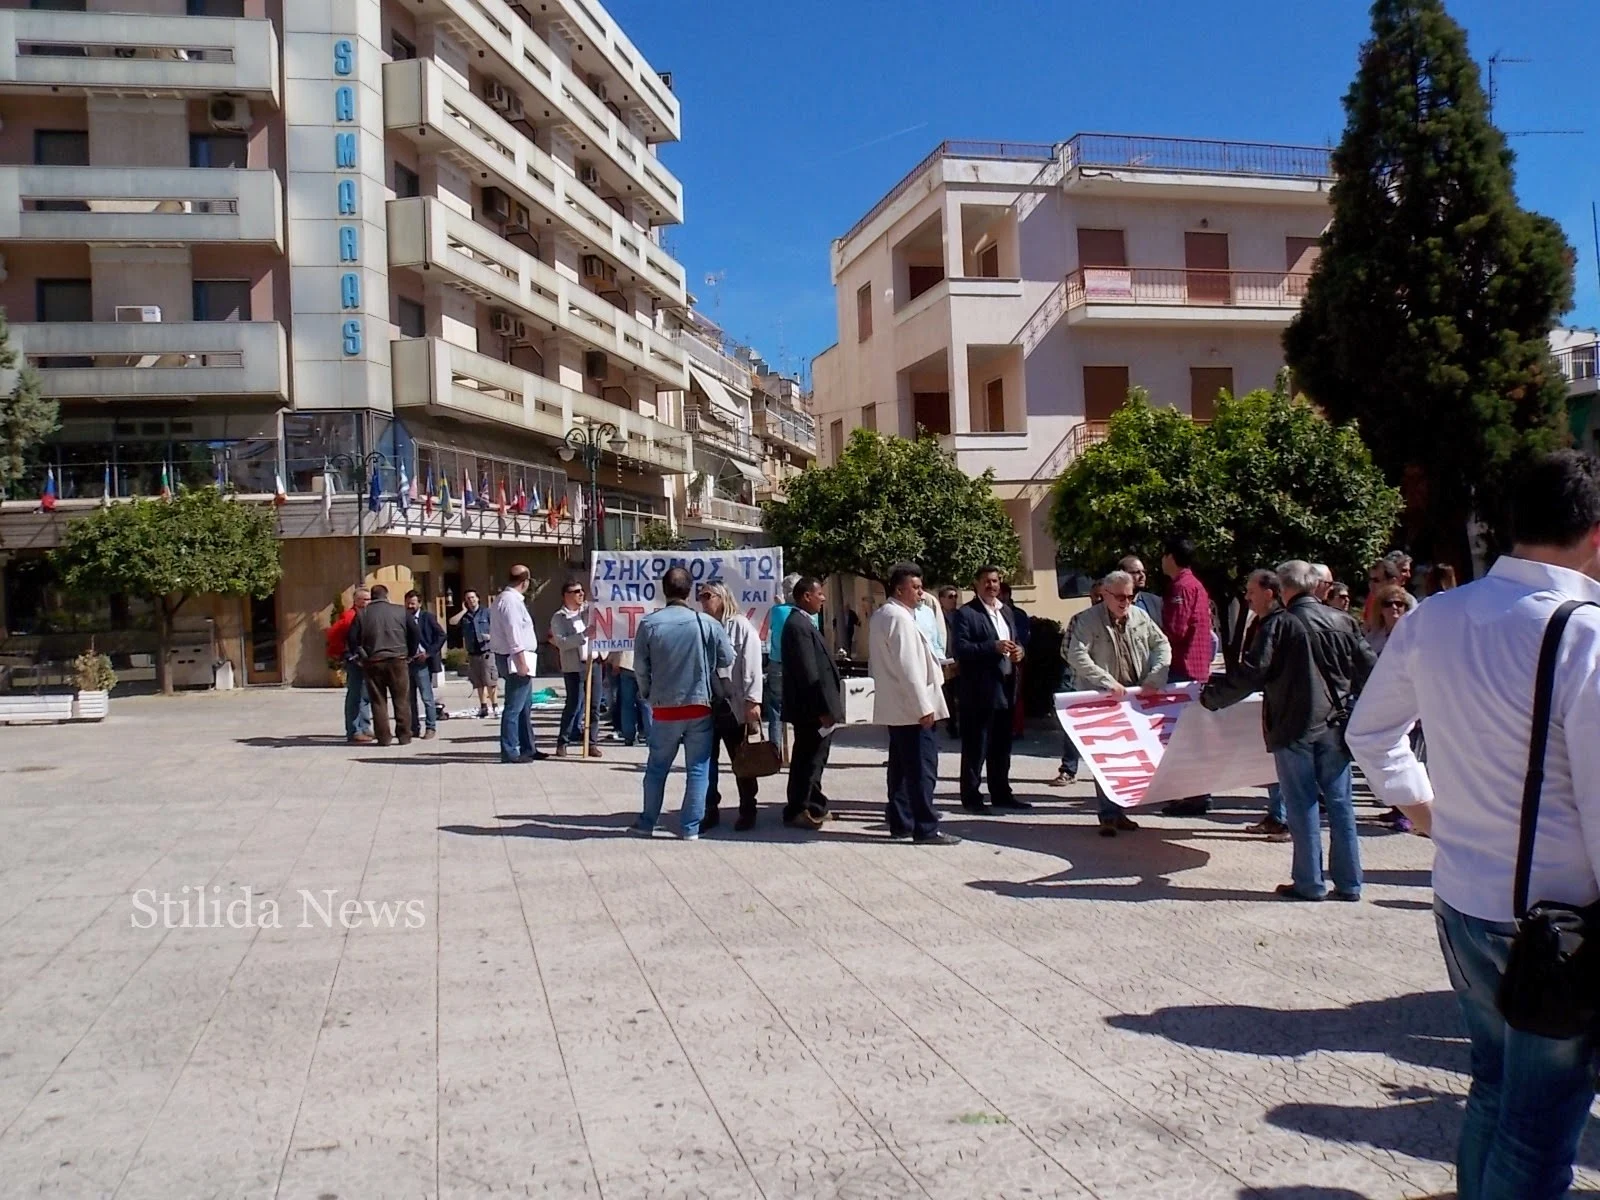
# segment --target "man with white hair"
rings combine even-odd
[[[1263,691],[1265,745],[1273,753],[1293,846],[1292,881],[1275,889],[1285,899],[1315,901],[1325,900],[1320,810],[1326,808],[1330,833],[1329,867],[1333,899],[1354,902],[1361,898],[1362,877],[1351,786],[1351,761],[1342,730],[1376,659],[1354,621],[1346,614],[1317,602],[1314,594],[1320,575],[1308,561],[1292,560],[1277,567],[1284,608],[1264,617],[1260,633],[1225,680],[1206,685],[1200,701],[1214,711]]]
[[[1315,599],[1320,603],[1326,603],[1328,592],[1334,581],[1334,576],[1330,567],[1322,563],[1314,563],[1310,565],[1317,576],[1317,583],[1312,593]]]

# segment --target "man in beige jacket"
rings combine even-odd
[[[888,600],[871,617],[869,631],[869,665],[874,684],[874,723],[889,726],[886,821],[892,838],[924,844],[956,845],[961,839],[940,832],[933,797],[939,767],[935,724],[949,715],[943,692],[943,668],[917,626],[915,612],[922,595],[922,569],[914,563],[902,563],[892,567],[888,582]]]

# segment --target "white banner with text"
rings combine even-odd
[[[740,612],[753,623],[765,643],[772,606],[779,602],[778,591],[783,575],[782,548],[744,548],[727,551],[598,551],[592,555],[591,596],[594,615],[593,646],[600,654],[632,650],[635,632],[644,616],[666,605],[661,590],[661,577],[673,566],[684,566],[697,588],[703,583],[719,582],[728,587]]]

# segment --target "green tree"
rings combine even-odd
[[[657,520],[643,525],[636,535],[633,549],[657,551],[687,550],[690,546],[689,540],[665,521]],[[709,538],[709,549],[724,551],[737,549],[732,540],[720,532]]]
[[[1065,470],[1054,486],[1050,526],[1063,557],[1098,575],[1110,569],[1124,555],[1135,552],[1154,568],[1169,537],[1188,536],[1197,544],[1200,572],[1226,620],[1226,600],[1242,596],[1249,571],[1293,558],[1325,562],[1344,578],[1358,578],[1381,551],[1402,506],[1399,492],[1387,484],[1353,425],[1334,426],[1303,399],[1292,399],[1281,382],[1276,391],[1259,390],[1236,399],[1222,394],[1212,423],[1203,427],[1171,409],[1153,409],[1138,390],[1112,418],[1106,440],[1090,447]]]
[[[173,692],[169,663],[173,617],[192,597],[205,594],[269,596],[277,584],[281,573],[273,510],[220,496],[214,488],[181,489],[172,500],[139,500],[106,508],[72,521],[52,559],[63,583],[70,591],[96,595],[123,594],[147,597],[156,609],[158,638],[157,679],[163,694]]]
[[[991,562],[1013,572],[1020,563],[1020,543],[1009,517],[992,490],[992,470],[975,479],[963,472],[931,436],[912,440],[857,429],[834,467],[811,467],[788,482],[785,499],[763,504],[763,525],[769,540],[783,547],[786,569],[820,575],[848,573],[886,584],[890,568],[899,560],[917,561],[931,583],[969,581],[978,567]]]
[[[1572,298],[1572,252],[1555,221],[1519,208],[1514,195],[1513,156],[1493,123],[1463,31],[1438,0],[1376,0],[1372,8],[1372,38],[1361,49],[1358,73],[1344,101],[1348,125],[1333,158],[1332,219],[1300,313],[1285,333],[1284,346],[1299,386],[1337,422],[1356,418],[1379,466],[1406,490],[1408,540],[1416,554],[1468,566],[1466,523],[1472,511],[1497,526],[1506,481],[1521,457],[1562,443],[1566,389],[1550,358],[1546,335]]]
[[[32,368],[21,361],[21,357],[10,341],[4,311],[0,309],[0,375],[16,374],[10,394],[0,396],[0,498],[4,498],[21,479],[31,460],[31,451],[58,428],[58,404],[42,396],[39,378]]]

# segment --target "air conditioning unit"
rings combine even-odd
[[[673,73],[670,71],[660,71],[658,74],[660,79],[669,91],[673,91]]]
[[[252,123],[248,101],[243,97],[220,95],[212,97],[208,108],[209,122],[214,129],[242,131],[248,129]]]
[[[604,380],[608,374],[608,364],[606,354],[601,351],[590,351],[585,354],[585,377],[594,380]]]
[[[580,160],[577,165],[577,171],[578,179],[584,184],[591,187],[597,186],[599,182],[599,173],[592,163]]]
[[[608,101],[608,91],[604,82],[597,76],[589,76],[587,82],[589,87],[600,102],[604,103]]]
[[[495,187],[483,187],[482,192],[482,208],[484,213],[502,222],[506,222],[510,218],[511,212],[510,200],[508,195],[500,189]]]
[[[510,122],[519,122],[524,121],[526,116],[524,107],[520,98],[512,93],[509,103],[503,111],[504,118]]]
[[[507,232],[513,232],[532,233],[531,215],[528,206],[514,201],[511,206],[511,214],[506,223]]]
[[[520,323],[510,313],[497,310],[492,313],[491,326],[494,333],[510,338],[515,337]]]
[[[483,88],[483,96],[486,102],[493,108],[503,113],[509,108],[515,98],[507,88],[496,80],[489,78],[484,81]]]
[[[530,333],[528,325],[523,320],[514,320],[512,332],[510,336],[512,342],[521,345],[530,345]]]
[[[590,254],[581,257],[581,274],[584,279],[606,283],[614,283],[616,275],[615,268],[599,256]]]
[[[114,318],[116,323],[159,323],[162,319],[162,311],[159,306],[151,305],[135,305],[131,306],[117,306],[114,311]]]

